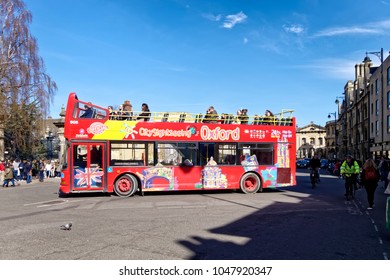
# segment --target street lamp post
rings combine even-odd
[[[53,145],[52,147],[54,137],[51,131],[49,131],[47,138],[46,136],[47,142],[48,153],[48,157],[51,161],[53,157]]]
[[[338,106],[340,102],[340,100],[338,99],[344,100],[344,97],[342,96],[337,96],[335,102],[335,103],[338,107],[338,114],[340,114],[339,106]]]
[[[331,118],[331,115],[335,116],[334,117],[334,122],[335,134],[334,132],[335,138],[335,154],[334,156],[336,160],[338,157],[338,138],[337,121],[337,112],[333,112],[335,113],[330,113],[328,114],[328,118]]]

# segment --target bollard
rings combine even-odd
[[[389,230],[390,228],[390,195],[388,198],[387,196],[386,212],[386,225]]]

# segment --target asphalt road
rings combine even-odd
[[[344,201],[343,180],[329,175],[322,175],[320,184],[316,189],[311,188],[307,171],[303,169],[297,173],[298,185],[280,190],[270,190],[250,195],[236,192],[146,193],[144,197],[138,195],[128,198],[99,194],[75,195],[65,198],[57,197],[59,178],[50,179],[42,183],[36,181],[13,188],[0,188],[0,259],[5,260],[174,260],[215,260],[219,259],[236,260],[387,260],[390,255],[390,230],[386,228],[385,221],[386,196],[383,189],[377,189],[375,209],[368,211],[365,190],[358,190],[355,201]],[[69,222],[73,225],[71,230],[61,230],[60,226]]]

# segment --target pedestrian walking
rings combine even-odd
[[[28,161],[26,161],[24,165],[24,172],[26,175],[26,182],[27,184],[31,183],[32,179],[32,166],[30,162]]]
[[[40,171],[39,164],[39,160],[35,160],[35,158],[32,162],[32,176],[34,179],[38,179],[39,175],[39,169]]]
[[[374,195],[380,179],[380,173],[378,168],[375,163],[373,159],[367,159],[363,166],[362,172],[361,175],[361,182],[366,191],[367,195],[368,207],[367,209],[369,210],[373,209],[374,205]]]
[[[387,186],[389,182],[387,178],[389,171],[389,165],[387,161],[384,156],[381,156],[380,161],[378,167],[380,174],[380,179],[383,183],[383,188],[385,189]]]
[[[3,187],[7,187],[9,186],[9,182],[13,183],[11,184],[13,185],[10,186],[15,187],[15,183],[14,176],[13,167],[12,167],[9,165],[8,164],[5,168],[5,173],[4,178]]]
[[[45,165],[44,160],[40,160],[39,167],[39,181],[42,182],[44,181],[45,171]]]
[[[4,179],[5,168],[5,164],[3,160],[1,160],[0,163],[0,182],[3,183]]]
[[[45,172],[46,178],[50,178],[51,177],[51,173],[52,165],[50,160],[48,160],[45,165]]]
[[[12,164],[13,168],[13,172],[14,180],[15,178],[18,182],[20,176],[20,172],[19,167],[21,160],[18,158],[14,160]]]

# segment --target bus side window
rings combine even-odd
[[[91,145],[90,155],[91,157],[91,165],[94,164],[95,164],[100,167],[102,167],[102,151],[100,145]]]
[[[85,168],[87,164],[87,158],[86,160],[87,155],[86,151],[87,147],[86,145],[75,145],[74,147],[74,151],[73,156],[74,154],[73,162],[74,160],[74,166],[80,168]]]
[[[215,144],[213,143],[200,143],[199,145],[200,161],[200,165],[203,166],[207,165],[211,157],[215,158],[214,151]]]

